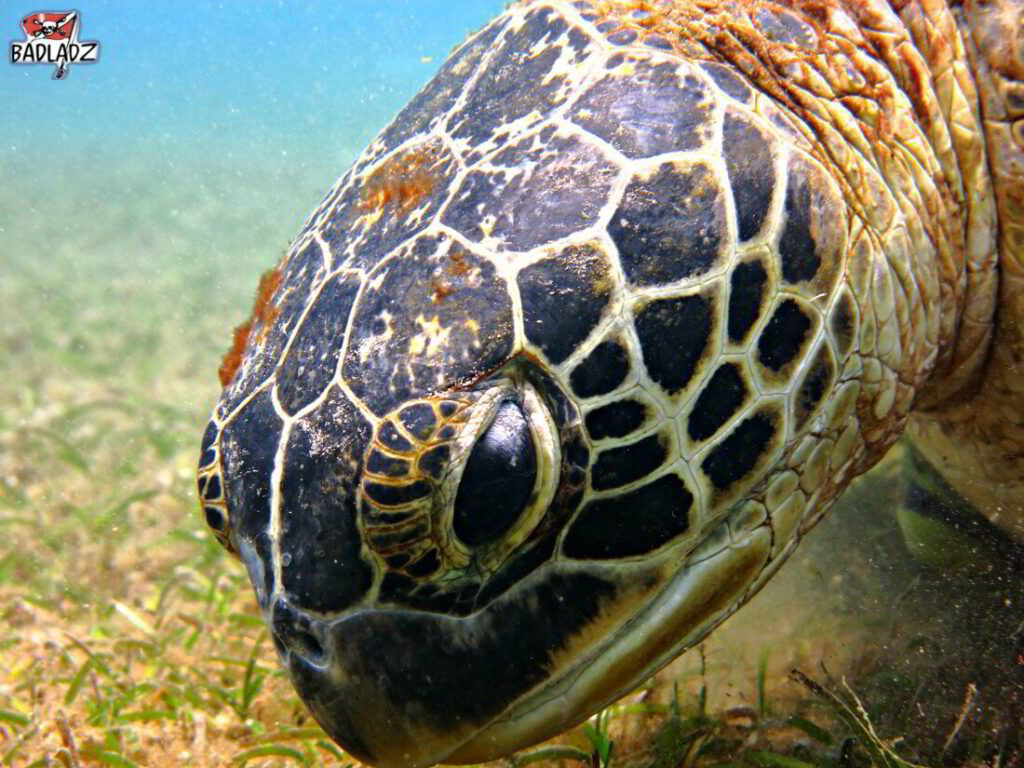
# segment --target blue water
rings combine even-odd
[[[502,9],[504,0],[346,0],[342,2],[222,2],[78,0],[71,6],[80,12],[79,38],[101,43],[99,62],[73,65],[65,81],[52,80],[53,65],[12,65],[5,55],[0,67],[0,274],[15,275],[31,268],[27,285],[59,276],[63,284],[95,276],[105,283],[111,269],[156,289],[168,269],[179,267],[220,281],[219,295],[239,305],[246,304],[261,270],[273,265],[327,190],[372,138],[439,69],[450,50]],[[23,36],[19,20],[31,12],[66,8],[7,1],[0,6],[0,39],[5,47]],[[30,306],[24,290],[0,285],[2,323]]]
[[[92,65],[73,65],[67,81],[51,81],[52,66],[15,66],[7,62],[0,68],[0,116],[5,153],[52,150],[52,142],[60,142],[62,152],[100,147],[128,151],[162,146],[173,152],[206,149],[237,155],[253,150],[286,152],[317,147],[324,151],[365,143],[436,70],[452,47],[502,8],[502,0],[348,0],[344,2],[171,2],[75,2],[81,15],[80,38],[101,42],[101,61]],[[21,38],[20,17],[42,6],[7,2],[0,16],[3,44]]]
[[[225,216],[245,208],[244,201],[234,208],[229,198],[244,188],[249,198],[260,197],[260,218],[282,223],[273,233],[275,244],[296,234],[302,219],[360,151],[437,70],[451,49],[503,8],[502,0],[346,0],[342,2],[144,2],[75,0],[80,16],[80,39],[101,42],[100,62],[74,65],[65,81],[52,80],[53,65],[11,65],[6,54],[0,65],[0,194],[0,263],[48,227],[52,237],[70,217],[126,216],[162,180],[168,209],[185,210],[190,202],[187,191],[224,200]],[[5,45],[23,37],[19,20],[30,12],[63,7],[5,2],[0,13],[0,37]],[[153,215],[146,211],[128,219],[145,220]],[[279,254],[275,249],[264,259],[269,264]]]

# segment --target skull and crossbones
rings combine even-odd
[[[67,15],[58,21],[46,20],[38,21],[39,28],[32,34],[33,38],[49,38],[54,35],[62,33],[61,27],[70,22],[74,17],[74,13]]]

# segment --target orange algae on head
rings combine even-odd
[[[240,366],[247,343],[254,327],[259,326],[261,338],[265,334],[276,320],[279,310],[273,303],[273,299],[280,285],[281,279],[280,268],[276,267],[263,273],[257,290],[256,299],[249,318],[234,329],[232,346],[223,358],[218,371],[218,376],[222,387],[227,387]]]
[[[371,174],[361,189],[360,208],[364,213],[374,212],[386,207],[396,208],[400,214],[408,214],[423,200],[430,195],[436,186],[437,178],[434,166],[437,160],[435,152],[431,148],[416,147],[390,158]]]

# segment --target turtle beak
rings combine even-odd
[[[356,758],[380,768],[419,768],[441,762],[481,762],[479,755],[490,759],[562,731],[589,714],[571,705],[534,720],[525,729],[518,720],[498,725],[498,735],[484,733],[514,707],[525,706],[528,714],[536,708],[535,695],[573,675],[587,657],[631,617],[639,599],[656,589],[658,579],[609,580],[586,573],[546,574],[542,572],[520,581],[520,588],[495,599],[484,609],[463,617],[406,608],[362,610],[333,621],[312,616],[278,596],[267,613],[275,644],[300,696],[325,731]],[[557,691],[542,699],[560,699]]]
[[[634,687],[685,648],[691,646],[731,613],[766,570],[771,536],[761,527],[728,546],[712,546],[695,561],[680,568],[673,560],[641,564],[626,573],[539,573],[520,581],[520,591],[497,598],[487,608],[464,617],[410,610],[362,610],[332,622],[310,617],[279,597],[268,614],[275,644],[300,696],[325,731],[354,757],[380,768],[424,768],[439,762],[466,764],[485,762],[563,732]]]
[[[383,631],[379,613],[361,612],[331,624],[300,613],[283,598],[275,601],[270,613],[270,625],[275,645],[304,703],[327,734],[358,760],[382,768],[415,768],[437,764],[477,733],[480,725],[448,716],[443,707],[429,713],[423,705],[423,687],[431,687],[431,670],[419,659],[416,649],[422,647],[422,637],[417,637],[416,619],[404,623],[391,616],[389,631]],[[404,707],[395,705],[404,699]]]
[[[566,698],[561,688],[570,684],[607,643],[614,644],[641,604],[654,596],[671,569],[659,563],[622,578],[615,571],[600,575],[585,572],[549,573],[542,569],[519,581],[519,587],[496,598],[483,609],[464,616],[398,608],[361,609],[334,621],[310,615],[279,595],[270,605],[267,614],[275,645],[299,695],[328,735],[359,760],[383,768],[420,768],[440,762],[478,763],[550,737],[584,719],[594,701],[605,702],[620,693],[621,677],[630,675],[635,664],[624,664],[622,674],[598,674],[599,686],[589,685]],[[605,690],[607,680],[613,680],[614,692]]]

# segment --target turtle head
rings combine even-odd
[[[696,524],[696,500],[689,469],[675,455],[671,424],[663,424],[653,402],[643,406],[647,436],[638,441],[611,441],[606,430],[625,417],[587,419],[576,392],[612,382],[622,339],[595,344],[572,359],[573,377],[541,355],[509,350],[491,370],[476,370],[471,346],[445,354],[413,356],[421,315],[414,288],[390,294],[386,309],[374,302],[370,287],[355,302],[343,362],[315,388],[290,375],[289,351],[268,383],[242,395],[229,386],[205,441],[202,476],[209,522],[219,537],[246,565],[280,658],[304,702],[329,735],[362,761],[387,767],[486,760],[562,732],[630,689],[727,615],[765,567],[770,540],[755,509],[732,516],[711,533]],[[295,331],[318,324],[320,301],[331,307],[343,289],[325,283]],[[304,359],[324,360],[324,343],[319,333]],[[359,349],[362,335],[386,341]],[[457,314],[470,318],[472,299]],[[386,315],[389,336],[377,320]]]
[[[849,227],[839,185],[799,143],[802,135],[763,101],[735,70],[662,50],[615,50],[568,4],[518,4],[456,51],[437,77],[370,146],[319,208],[260,298],[204,442],[200,487],[210,525],[247,567],[280,657],[303,700],[330,736],[365,763],[399,767],[488,760],[564,731],[627,692],[707,633],[756,591],[855,471],[860,360],[854,360],[860,311],[845,277]]]
[[[328,733],[357,757],[379,765],[424,765],[453,758],[511,707],[579,669],[586,651],[595,652],[605,629],[629,617],[641,592],[625,574],[603,577],[580,567],[554,568],[561,536],[584,495],[590,454],[580,411],[550,359],[515,344],[514,287],[489,258],[450,237],[427,235],[401,247],[368,277],[341,269],[329,274],[317,242],[298,242],[280,267],[272,296],[262,289],[244,345],[204,439],[199,482],[207,521],[220,541],[245,563],[278,652],[301,696]],[[495,754],[555,732],[590,713],[590,699],[568,705],[524,728],[519,718],[488,735],[487,746],[465,755]],[[560,694],[553,688],[542,698],[554,702]]]

